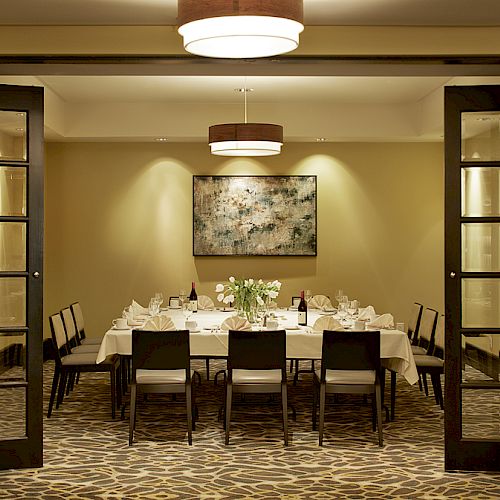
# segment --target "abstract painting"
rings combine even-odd
[[[317,255],[316,234],[316,213],[317,203],[316,176],[193,176],[193,256],[233,256],[237,255],[268,256],[313,256]]]

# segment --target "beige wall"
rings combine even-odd
[[[198,292],[214,296],[215,284],[231,275],[270,279],[278,278],[284,283],[278,303],[288,306],[291,296],[303,288],[333,296],[337,288],[343,288],[350,297],[359,299],[363,305],[373,304],[378,312],[392,312],[398,321],[407,321],[411,302],[415,300],[443,311],[443,222],[444,218],[443,153],[442,143],[373,143],[285,144],[281,156],[264,159],[227,159],[211,156],[206,144],[84,143],[48,143],[47,148],[46,175],[46,228],[45,317],[75,300],[81,301],[90,335],[102,334],[111,322],[133,298],[146,305],[150,296],[157,291],[176,296],[180,287],[188,288],[192,279],[198,283]],[[192,176],[198,174],[310,174],[318,176],[318,257],[192,257]]]

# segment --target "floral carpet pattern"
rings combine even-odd
[[[152,499],[193,500],[286,499],[290,500],[357,499],[462,499],[500,499],[500,473],[445,473],[443,466],[443,413],[435,403],[432,393],[427,396],[398,376],[396,420],[384,423],[384,447],[379,449],[376,432],[372,431],[370,406],[363,404],[363,399],[345,396],[327,411],[324,446],[319,448],[317,432],[311,430],[312,379],[309,374],[302,375],[296,387],[289,383],[289,402],[297,411],[297,421],[289,420],[289,447],[284,447],[279,404],[269,404],[267,397],[247,395],[243,406],[236,404],[232,416],[230,446],[225,446],[222,424],[217,419],[222,399],[222,387],[206,380],[203,361],[194,361],[202,376],[202,386],[195,388],[199,415],[191,446],[187,444],[185,407],[180,396],[174,402],[171,396],[154,395],[139,404],[137,425],[133,447],[128,447],[128,408],[124,420],[110,418],[109,381],[104,374],[83,374],[79,383],[50,418],[44,420],[44,468],[0,471],[0,499]],[[0,431],[3,435],[16,416],[16,394],[5,391],[0,411]],[[44,368],[44,404],[46,413],[54,363],[46,362]],[[211,362],[212,373],[223,366],[221,360]]]

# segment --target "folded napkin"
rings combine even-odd
[[[230,317],[223,321],[221,325],[221,330],[251,330],[251,324],[245,319],[235,315]]]
[[[313,331],[323,332],[325,330],[344,330],[344,329],[340,322],[331,316],[322,316],[316,320],[313,326]]]
[[[201,310],[214,310],[215,306],[213,301],[209,296],[205,295],[199,295],[198,298],[198,309]]]
[[[134,317],[133,311],[131,310],[131,306],[125,307],[122,313],[122,317],[127,319],[129,322],[132,321],[133,321]]]
[[[388,313],[381,315],[377,318],[368,323],[368,326],[374,328],[389,328],[394,326],[394,319],[392,315]]]
[[[360,321],[368,320],[371,321],[375,319],[376,315],[375,308],[374,310],[373,306],[370,305],[362,309],[357,319]]]
[[[315,309],[325,310],[328,309],[333,309],[332,303],[328,297],[324,295],[315,295],[309,300],[308,305],[310,308]]]
[[[138,303],[134,300],[133,300],[131,305],[129,309],[132,311],[134,318],[141,315],[148,315],[149,313],[149,309],[144,307]]]
[[[169,316],[161,315],[157,315],[147,321],[142,328],[143,330],[154,331],[166,331],[177,330],[172,320]]]

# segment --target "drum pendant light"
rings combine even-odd
[[[247,123],[247,93],[253,89],[241,88],[236,91],[244,93],[245,99],[245,123],[233,123],[213,125],[209,127],[209,144],[211,148],[211,153],[215,155],[228,156],[265,156],[276,155],[280,153],[283,142],[283,127],[280,125],[261,123]]]
[[[185,50],[196,55],[215,58],[245,58],[268,57],[292,51],[298,47],[300,34],[303,30],[303,0],[178,0],[178,32],[183,37]]]

